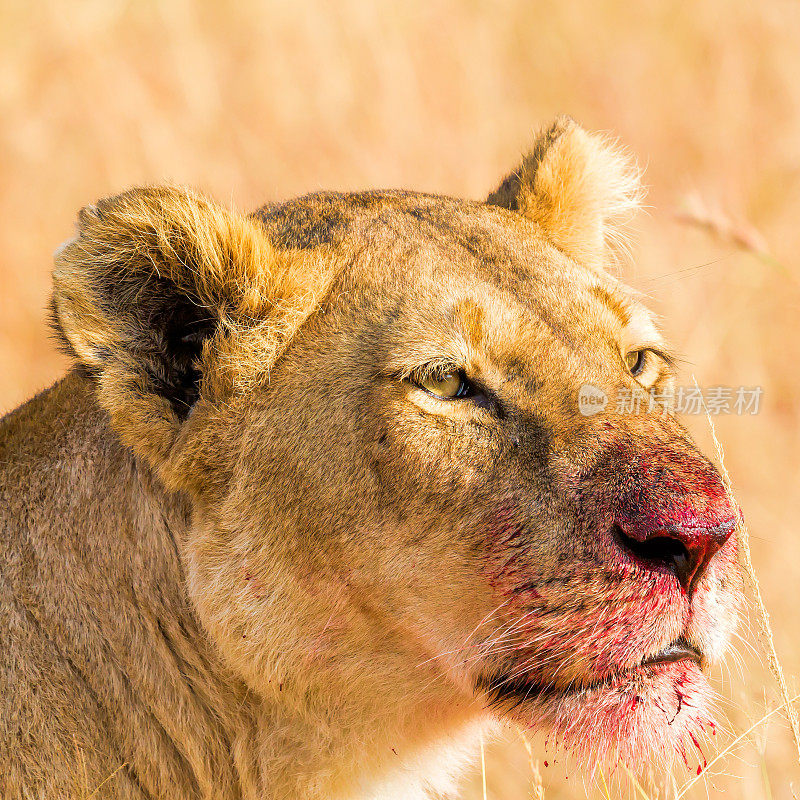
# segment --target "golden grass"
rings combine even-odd
[[[640,155],[650,187],[651,213],[642,221],[639,247],[626,278],[648,295],[701,385],[763,386],[763,407],[758,415],[714,418],[750,529],[752,554],[791,695],[800,673],[800,616],[795,605],[800,578],[800,496],[793,486],[800,471],[800,364],[798,253],[800,249],[800,6],[792,0],[699,0],[695,3],[607,0],[557,3],[526,0],[407,0],[403,3],[359,0],[244,0],[226,5],[209,0],[83,0],[79,2],[0,0],[0,411],[8,410],[56,377],[65,365],[46,335],[45,310],[52,250],[70,235],[75,212],[83,203],[138,183],[166,180],[192,184],[242,208],[316,189],[395,185],[481,198],[515,162],[535,127],[564,111],[590,127],[612,131]],[[715,678],[734,736],[718,744],[725,753],[684,796],[789,799],[800,780],[791,730],[782,723],[770,670],[755,635]],[[489,800],[610,796],[537,738],[530,756],[517,736],[486,746],[486,793]],[[713,441],[701,418],[686,420],[700,442],[713,453]],[[611,797],[640,795],[619,776],[608,776]],[[686,774],[658,789],[658,798],[674,797],[693,775]],[[476,800],[484,794],[478,766],[464,796]],[[544,781],[534,784],[532,758]]]
[[[763,600],[759,581],[752,560],[749,531],[740,516],[735,532],[739,547],[739,558],[749,585],[756,612],[759,629],[758,633],[763,652],[767,657],[769,668],[779,687],[783,702],[782,706],[785,710],[789,720],[799,761],[800,763],[800,731],[797,714],[790,696],[782,666],[776,651],[770,617]],[[711,434],[716,450],[718,463],[726,490],[735,508],[739,508],[732,490],[731,478],[724,464],[724,451],[718,438],[711,416],[706,406],[706,414]],[[694,386],[699,387],[693,375]]]
[[[733,751],[734,747],[744,740],[773,716],[777,713],[783,711],[787,711],[793,708],[793,704],[800,700],[800,695],[796,695],[780,705],[765,714],[744,731],[737,736],[722,750],[711,759],[707,765],[706,770],[714,769],[715,764]],[[687,781],[675,796],[675,800],[679,800],[686,795],[689,790],[697,783],[704,780],[705,776],[701,774]]]

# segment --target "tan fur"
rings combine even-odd
[[[690,609],[668,574],[617,561],[613,541],[603,538],[615,516],[608,499],[636,489],[645,504],[709,513],[719,478],[671,416],[585,417],[577,412],[577,392],[586,381],[613,395],[636,385],[621,357],[630,348],[662,345],[648,312],[601,266],[613,219],[631,207],[636,193],[627,166],[595,138],[562,120],[538,141],[518,176],[483,203],[403,192],[325,193],[266,207],[249,218],[180,188],[137,188],[80,212],[78,236],[55,255],[54,324],[76,359],[76,370],[0,423],[0,797],[9,798],[408,800],[456,796],[458,776],[475,755],[479,736],[504,720],[563,728],[555,697],[593,686],[608,668],[635,673],[642,701],[652,691],[638,665],[680,635],[717,660],[735,623],[736,575],[733,540],[710,562]],[[661,748],[661,727],[622,727],[611,714],[592,747],[605,757]],[[463,400],[443,401],[418,386],[421,370],[461,368],[484,392]],[[519,713],[500,697],[499,675],[527,675],[531,681]],[[654,355],[641,382],[662,389],[672,381],[669,365]],[[679,710],[670,709],[677,748],[690,736]]]
[[[520,165],[486,201],[503,207],[517,209],[540,225],[556,246],[580,262],[602,267],[607,261],[609,248],[626,248],[624,226],[639,208],[643,195],[639,170],[634,161],[615,143],[600,134],[588,133],[568,117],[561,117],[539,135],[536,147],[524,157]]]

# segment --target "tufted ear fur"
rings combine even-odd
[[[319,254],[301,254],[273,249],[258,221],[221,207],[188,190],[174,187],[146,187],[131,190],[80,211],[77,236],[56,252],[52,309],[54,326],[69,351],[96,380],[98,398],[123,440],[158,468],[167,460],[182,424],[199,397],[215,403],[267,378],[270,367],[327,289],[331,273],[330,260]]]
[[[538,223],[554,244],[577,261],[600,268],[608,261],[609,249],[625,247],[624,225],[640,206],[643,195],[639,169],[633,160],[616,145],[599,134],[589,134],[569,117],[561,117],[537,136],[533,147],[520,164],[487,199],[487,203],[518,211]]]

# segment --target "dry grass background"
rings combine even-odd
[[[193,184],[244,208],[316,189],[399,186],[472,197],[484,196],[529,141],[532,128],[564,110],[591,128],[614,130],[646,164],[652,210],[644,222],[627,280],[650,296],[672,339],[686,356],[685,382],[764,387],[763,407],[758,416],[716,418],[733,484],[751,526],[753,554],[791,690],[798,692],[800,669],[800,547],[795,524],[800,506],[796,485],[800,472],[800,336],[800,224],[800,5],[792,0],[698,0],[694,3],[606,0],[575,2],[416,0],[395,3],[346,0],[205,2],[97,0],[74,2],[0,0],[0,413],[56,379],[66,365],[48,339],[45,322],[51,252],[70,233],[75,212],[82,204],[135,183],[168,179]],[[777,713],[711,770],[718,774],[691,790],[691,797],[786,798],[800,795],[800,773],[786,723]],[[742,644],[743,666],[733,660],[716,675],[734,731],[739,733],[779,702],[763,660]],[[516,800],[535,796],[528,753],[512,736],[486,748],[488,797]],[[548,799],[602,794],[540,741],[534,744]],[[705,420],[687,420],[711,453]],[[467,786],[466,799],[483,796],[479,774]],[[678,786],[692,776],[677,771]]]

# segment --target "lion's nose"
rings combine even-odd
[[[736,528],[736,518],[733,514],[726,519],[716,515],[714,519],[704,520],[692,520],[691,522],[649,529],[629,521],[616,523],[615,528],[617,541],[622,548],[647,565],[672,570],[686,594],[691,593],[713,557],[722,548]],[[726,510],[729,514],[732,509],[726,502]]]

